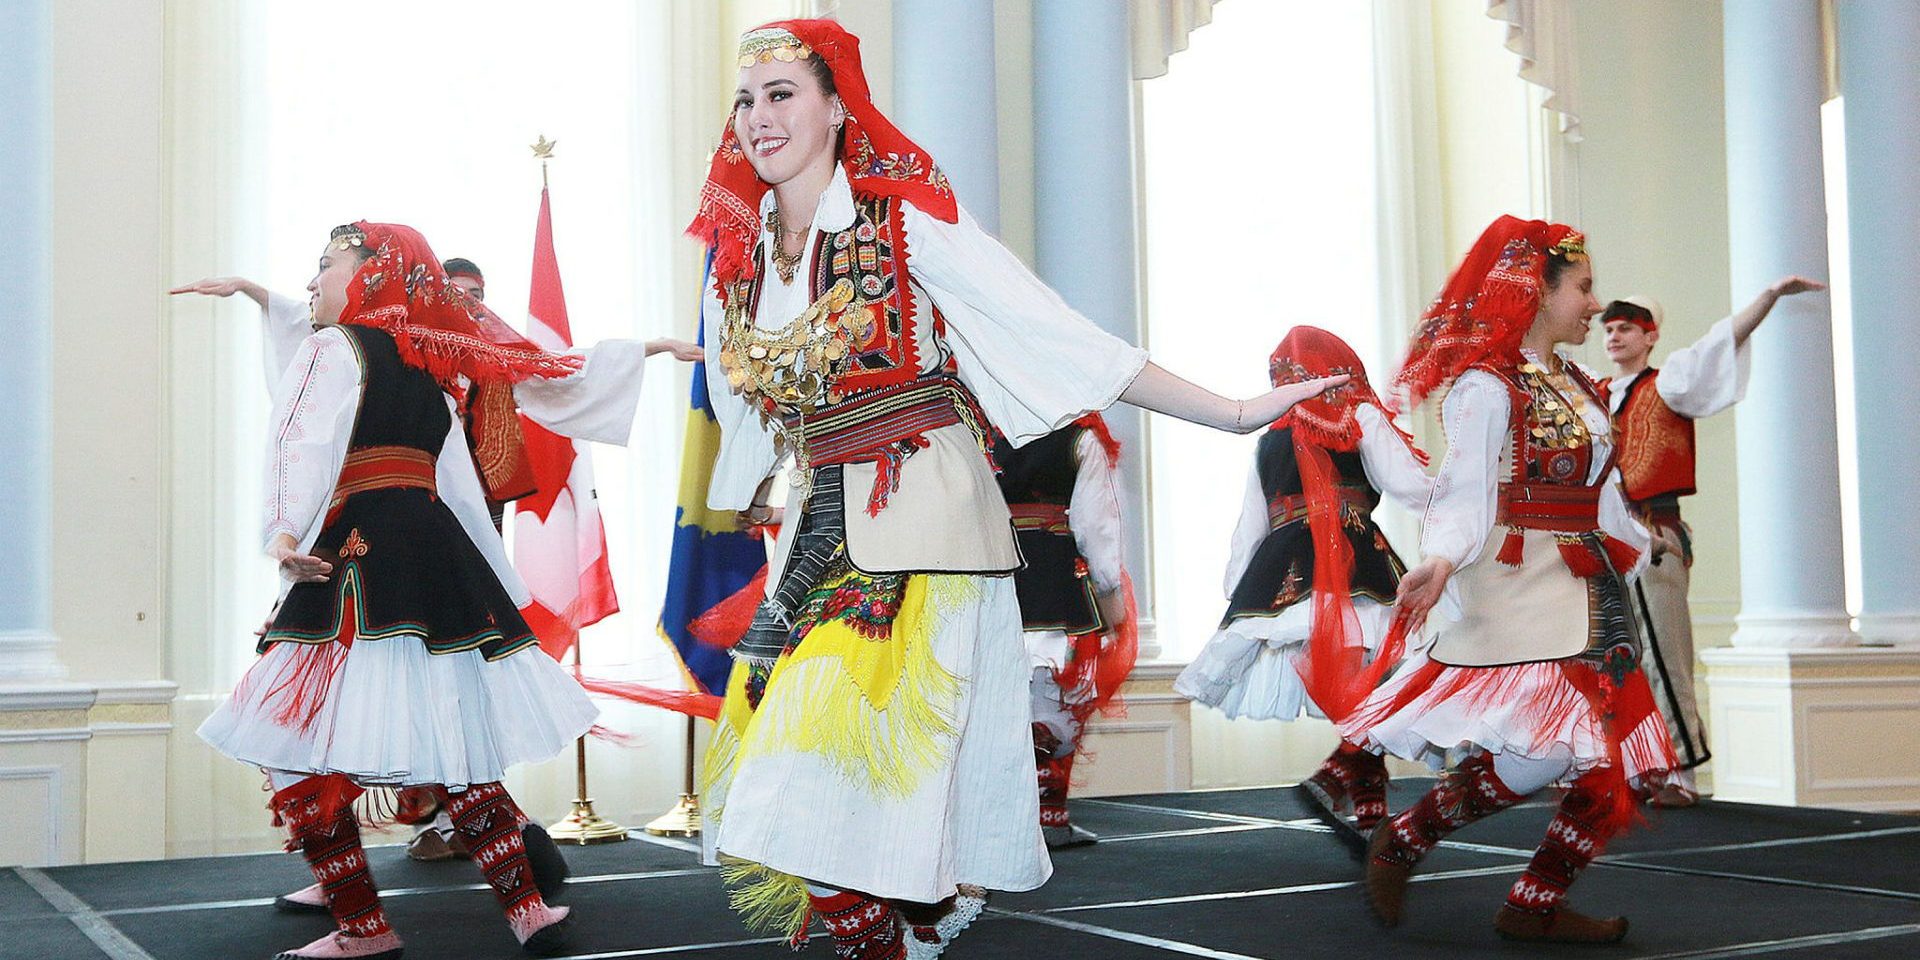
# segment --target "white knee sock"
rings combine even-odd
[[[1530,795],[1549,785],[1565,778],[1573,768],[1571,751],[1563,747],[1555,747],[1546,757],[1532,758],[1508,752],[1494,754],[1493,772],[1511,792],[1524,796]]]

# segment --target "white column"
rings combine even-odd
[[[1070,304],[1105,329],[1135,344],[1141,341],[1137,268],[1132,59],[1128,4],[1104,0],[1044,0],[1033,5],[1033,90],[1036,270]],[[1144,422],[1141,410],[1117,404],[1106,417],[1127,451],[1120,475],[1121,504],[1128,528],[1127,555],[1144,620],[1152,618],[1146,531]],[[1143,660],[1158,657],[1159,645],[1143,635]]]
[[[1857,642],[1845,608],[1829,299],[1821,293],[1782,300],[1764,332],[1752,340],[1752,389],[1737,413],[1742,608],[1732,642],[1741,647],[1835,646]],[[1827,277],[1827,241],[1821,148],[1822,46],[1818,6],[1803,0],[1727,0],[1724,12],[1725,119],[1728,180],[1730,282],[1733,302],[1741,303],[1774,279],[1790,273]],[[1865,251],[1872,255],[1898,248],[1877,242]],[[1911,222],[1893,237],[1913,232]]]
[[[0,350],[0,383],[8,398],[6,415],[0,417],[0,683],[53,679],[64,675],[51,628],[49,581],[49,448],[48,411],[50,195],[50,39],[47,0],[0,3],[0,146],[0,223],[7,224],[7,252],[0,259],[0,290],[5,290],[6,346]]]
[[[930,152],[950,179],[961,202],[985,229],[996,234],[1000,228],[994,10],[994,0],[896,0],[893,6],[894,99],[892,116],[905,133]]]
[[[1920,177],[1915,168],[1920,146],[1920,5],[1910,2],[1853,2],[1836,4],[1844,106],[1855,367],[1862,574],[1861,636],[1868,640],[1920,643],[1920,508],[1915,508],[1916,478],[1920,478],[1920,449],[1902,412],[1920,409],[1920,390],[1910,370],[1920,351],[1920,331],[1912,304],[1911,256],[1898,239],[1920,230]]]

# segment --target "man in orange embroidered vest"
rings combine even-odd
[[[1606,350],[1616,373],[1605,382],[1619,444],[1619,466],[1627,498],[1653,536],[1653,560],[1635,586],[1634,605],[1646,626],[1650,654],[1643,663],[1682,765],[1651,799],[1659,807],[1690,807],[1699,797],[1694,769],[1711,758],[1698,709],[1693,678],[1695,657],[1687,595],[1693,558],[1691,530],[1680,518],[1679,498],[1696,493],[1694,420],[1724,411],[1744,395],[1749,368],[1746,341],[1781,296],[1825,288],[1822,284],[1791,276],[1773,284],[1742,311],[1715,324],[1701,340],[1669,355],[1663,368],[1650,367],[1651,351],[1660,339],[1664,312],[1656,300],[1642,296],[1613,301],[1602,314]]]

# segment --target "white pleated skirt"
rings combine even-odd
[[[1270,617],[1240,617],[1217,632],[1175,680],[1174,690],[1192,701],[1218,709],[1229,718],[1290,721],[1304,714],[1323,719],[1325,714],[1310,700],[1294,662],[1303,652],[1311,630],[1311,600],[1303,600]],[[1367,651],[1377,651],[1393,621],[1393,608],[1364,597],[1354,597],[1353,604]],[[1416,638],[1409,637],[1408,646],[1413,648]]]
[[[1029,693],[1031,666],[1012,577],[979,577],[977,598],[945,613],[932,638],[934,657],[962,683],[953,716],[959,739],[940,766],[922,774],[910,795],[889,797],[841,772],[824,756],[799,750],[743,758],[723,793],[707,800],[725,813],[703,840],[710,863],[719,855],[751,861],[809,881],[886,898],[934,904],[953,894],[960,882],[996,890],[1023,891],[1040,887],[1052,872],[1040,829]],[[842,669],[836,660],[825,658],[796,666],[800,669]]]
[[[290,694],[277,688],[301,660],[313,654],[298,643],[278,642],[259,658],[229,698],[198,728],[201,738],[227,757],[264,768],[320,774],[343,774],[361,785],[442,785],[457,791],[473,784],[501,781],[510,765],[550,760],[591,728],[599,712],[575,679],[536,646],[490,662],[477,651],[432,655],[417,639],[404,638],[355,642],[333,680],[313,723],[304,730],[275,721]]]
[[[1439,770],[1449,762],[1449,755],[1475,750],[1541,760],[1571,755],[1572,766],[1563,784],[1591,771],[1617,762],[1628,781],[1635,784],[1677,766],[1664,722],[1654,705],[1644,674],[1636,668],[1618,688],[1612,713],[1604,716],[1574,677],[1586,678],[1588,688],[1598,687],[1598,668],[1580,658],[1485,667],[1448,666],[1434,662],[1425,651],[1409,656],[1394,675],[1359,706],[1340,731],[1345,738]]]

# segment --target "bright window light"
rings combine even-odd
[[[558,142],[550,172],[556,240],[574,340],[583,345],[609,338],[691,334],[693,305],[674,303],[669,289],[675,258],[696,258],[699,252],[682,241],[660,192],[670,183],[665,35],[651,6],[616,2],[533,4],[495,0],[415,0],[405,3],[346,2],[318,15],[307,5],[272,3],[261,16],[263,149],[255,164],[263,183],[259,218],[270,288],[300,297],[331,226],[361,218],[401,222],[421,229],[439,256],[471,258],[487,273],[487,303],[512,324],[523,323],[542,173],[528,146],[543,134]],[[622,612],[586,633],[587,662],[635,664],[647,679],[678,685],[655,632],[672,523],[686,375],[663,360],[651,366],[633,448],[594,447],[596,478]],[[233,521],[254,525],[257,511],[240,509]]]
[[[1193,34],[1191,48],[1173,59],[1169,75],[1143,84],[1147,267],[1147,337],[1156,361],[1219,392],[1247,397],[1267,386],[1267,357],[1292,325],[1309,323],[1338,333],[1363,357],[1378,356],[1372,13],[1370,4],[1236,4],[1217,6],[1213,24]],[[1156,620],[1166,657],[1186,660],[1211,636],[1225,607],[1222,576],[1256,438],[1231,436],[1162,417],[1151,417],[1151,500]],[[1377,382],[1390,371],[1371,370]]]

